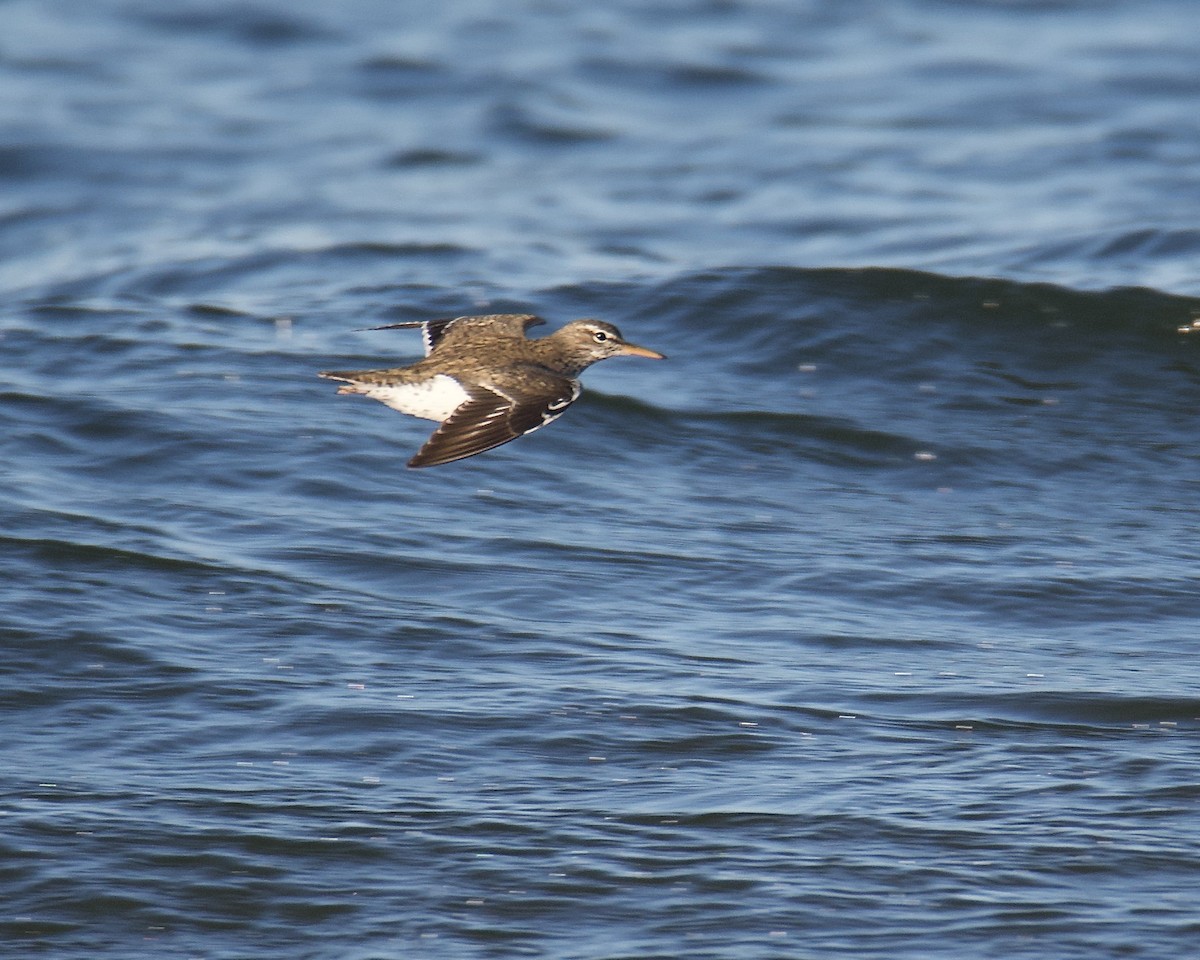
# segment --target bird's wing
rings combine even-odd
[[[534,376],[527,375],[517,384],[474,385],[468,389],[469,398],[444,421],[409,462],[410,467],[434,466],[473,456],[508,442],[552,422],[579,396],[579,382],[547,372],[540,372]]]
[[[528,327],[545,322],[538,316],[522,314],[499,314],[495,315],[471,316],[435,320],[403,322],[368,328],[374,330],[420,328],[427,357],[451,334],[451,342],[467,344],[479,337],[491,338],[497,335],[503,336],[522,337]]]

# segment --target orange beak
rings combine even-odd
[[[665,355],[651,349],[628,343],[622,345],[621,355],[637,356],[652,359],[666,359]]]

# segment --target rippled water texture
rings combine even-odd
[[[233,958],[1013,958],[1188,957],[1198,939],[1200,673],[1196,626],[1200,299],[1196,299],[1198,36],[1190,3],[416,3],[13,3],[0,3],[0,444],[0,757],[0,940],[22,956]],[[431,426],[335,390],[316,370],[388,365],[420,354],[415,333],[361,327],[484,310],[604,317],[669,362],[610,361],[586,373],[584,398],[547,430],[449,468],[404,469]]]
[[[161,279],[149,290],[135,282],[137,266],[191,263],[384,243],[434,252],[409,278],[450,286],[461,303],[464,281],[526,292],[556,283],[730,265],[905,266],[959,274],[993,274],[1092,287],[1132,284],[1195,293],[1200,214],[1194,171],[1200,163],[1200,44],[1189,2],[938,2],[832,4],[799,2],[436,3],[353,0],[344,3],[54,2],[5,2],[0,97],[8,131],[0,155],[0,182],[7,182],[0,278],[7,289],[110,274],[105,289],[165,298],[177,290]],[[239,302],[269,312],[341,301],[346,287],[300,269],[288,301],[258,280]]]

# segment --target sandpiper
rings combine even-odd
[[[338,394],[359,394],[376,399],[400,412],[441,423],[408,464],[409,468],[432,466],[474,456],[553,422],[582,392],[577,376],[591,364],[609,357],[630,355],[665,360],[664,354],[626,342],[613,324],[591,319],[574,320],[546,337],[528,340],[525,330],[544,321],[537,316],[522,314],[500,314],[392,324],[371,329],[421,328],[426,357],[411,366],[367,371],[326,371],[319,376],[345,382]]]

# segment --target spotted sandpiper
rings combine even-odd
[[[400,412],[441,423],[409,463],[409,467],[434,466],[473,456],[553,422],[582,392],[577,376],[590,365],[605,358],[625,355],[665,360],[664,354],[626,342],[613,324],[591,319],[574,320],[545,338],[527,339],[524,331],[544,320],[527,314],[498,314],[392,324],[372,329],[421,328],[426,357],[411,366],[377,370],[320,372],[320,376],[345,382],[338,394],[359,394],[374,398]]]

